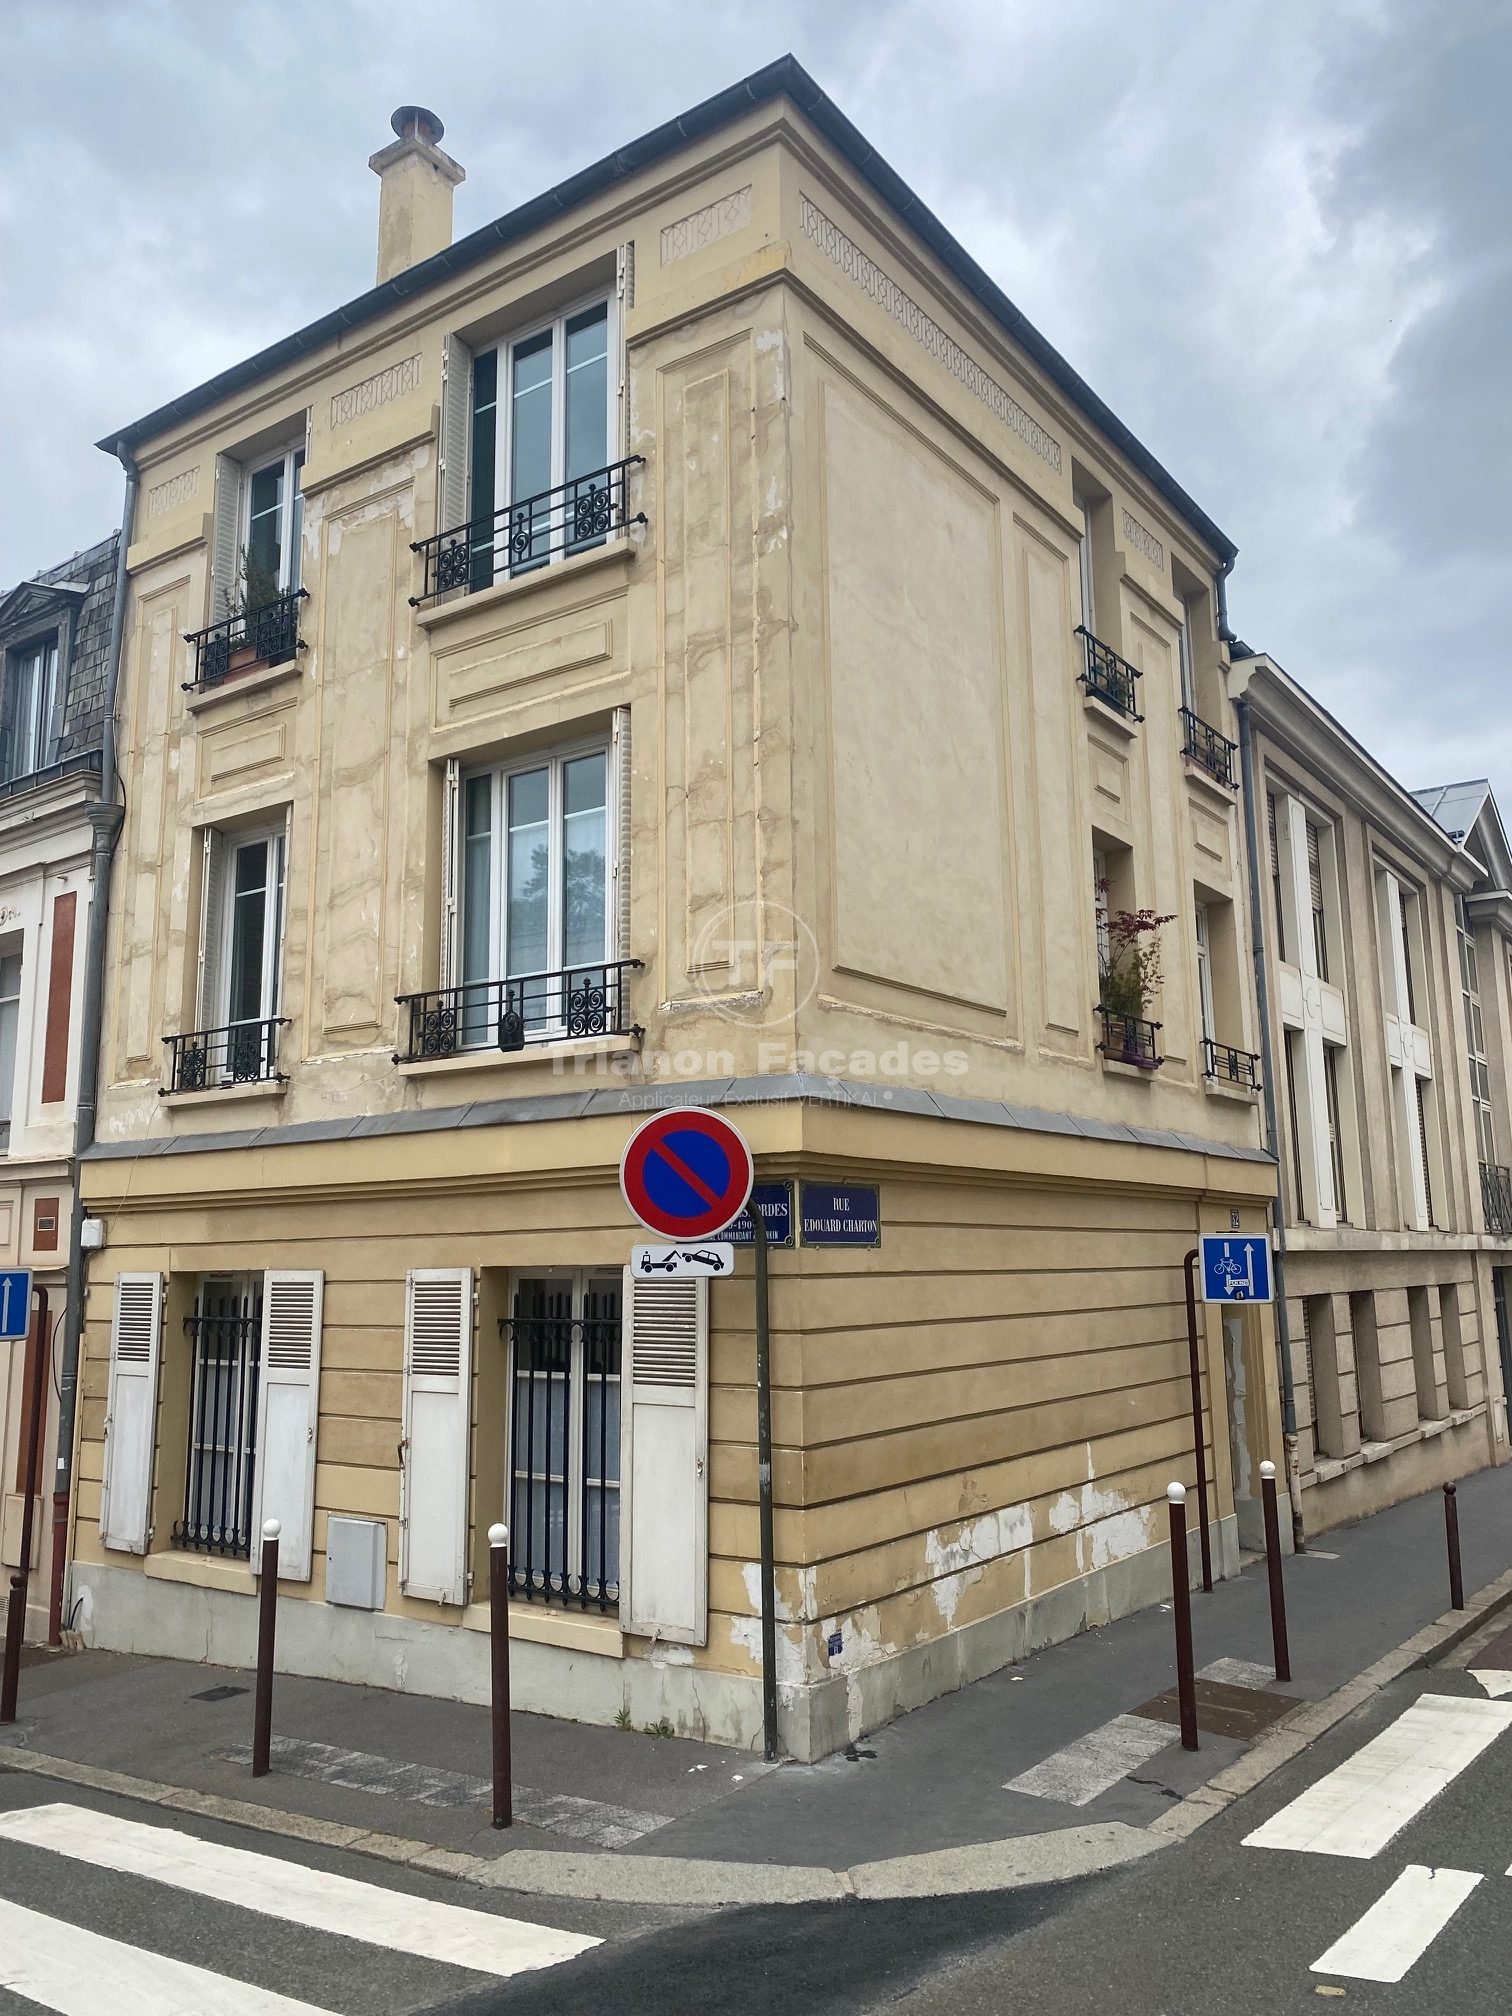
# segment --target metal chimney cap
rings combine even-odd
[[[391,118],[391,128],[399,139],[416,138],[431,146],[437,145],[444,136],[444,127],[440,118],[427,108],[415,105],[404,105],[395,110]]]

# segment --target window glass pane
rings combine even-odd
[[[282,521],[284,466],[281,460],[256,471],[251,477],[249,493],[249,516],[243,587],[247,607],[256,607],[276,597],[281,579],[282,557]]]
[[[513,776],[508,780],[508,885],[506,927],[506,973],[513,975],[544,971],[549,965],[548,911],[550,878],[549,843],[549,770],[543,769]]]
[[[564,909],[563,932],[565,966],[570,967],[604,959],[606,946],[607,756],[599,752],[572,760],[564,765]]]
[[[461,982],[485,982],[493,978],[493,800],[496,778],[494,772],[467,779],[463,799],[461,972]],[[468,1045],[488,1041],[492,1016],[491,997],[481,985],[463,997],[460,1040]]]
[[[303,505],[301,479],[305,458],[304,451],[300,449],[294,453],[292,467],[293,493],[291,511],[290,545],[286,578],[282,584],[289,593],[297,590],[301,584]]]
[[[9,954],[0,959],[0,1125],[8,1129],[12,1115],[14,1070],[18,1028],[21,958],[19,954]]]
[[[603,468],[607,462],[608,389],[607,304],[600,304],[566,323],[566,428],[565,479],[569,480]]]
[[[572,1350],[572,1283],[565,1280],[522,1280],[516,1290],[512,1343],[513,1361],[511,1424],[512,1476],[510,1521],[512,1565],[527,1572],[536,1586],[563,1593],[568,1577],[568,1502]]]
[[[228,1023],[258,1020],[264,1015],[264,961],[267,926],[271,845],[265,840],[238,846],[233,857],[231,945]]]

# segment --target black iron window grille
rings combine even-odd
[[[188,1460],[183,1518],[172,1528],[172,1544],[179,1549],[245,1559],[250,1557],[261,1327],[261,1297],[254,1291],[207,1283],[200,1295],[198,1313],[184,1321],[192,1356]]]
[[[620,1287],[614,1280],[588,1281],[578,1302],[571,1280],[522,1282],[516,1296],[517,1314],[499,1324],[510,1358],[510,1589],[513,1596],[611,1611],[619,1602],[620,1369],[621,1365]]]
[[[1258,1055],[1227,1044],[1220,1043],[1211,1038],[1203,1037],[1204,1075],[1215,1082],[1257,1092],[1261,1087]]]
[[[407,1063],[449,1057],[461,1051],[493,1046],[504,1052],[520,1051],[532,1042],[573,1040],[641,1032],[627,1022],[626,975],[641,968],[642,961],[632,959],[494,980],[469,982],[455,987],[396,997],[398,1005],[409,1017],[400,1037],[408,1046],[396,1052],[393,1061]]]
[[[413,544],[423,559],[423,588],[409,602],[418,607],[456,588],[474,592],[500,579],[532,571],[553,561],[599,546],[629,525],[646,523],[645,513],[629,509],[629,472],[643,465],[644,458],[636,454]]]
[[[1097,1010],[1101,1026],[1101,1036],[1097,1046],[1107,1061],[1125,1064],[1152,1071],[1158,1068],[1164,1061],[1157,1048],[1157,1036],[1162,1024],[1147,1019],[1111,1010],[1099,1004]]]
[[[1079,677],[1086,692],[1096,697],[1133,722],[1142,721],[1144,717],[1137,711],[1136,700],[1137,694],[1136,683],[1142,676],[1140,670],[1100,641],[1084,626],[1078,625],[1076,633],[1084,642],[1085,669]]]
[[[183,691],[192,692],[215,688],[233,674],[263,665],[277,665],[293,659],[306,648],[300,636],[300,605],[308,593],[301,587],[254,608],[237,612],[184,637],[195,649],[195,671],[193,679],[184,683]]]
[[[238,1022],[216,1029],[186,1032],[163,1038],[169,1053],[168,1083],[159,1090],[164,1094],[199,1092],[258,1082],[285,1083],[286,1078],[277,1065],[278,1033],[289,1018],[271,1017]]]
[[[1488,1232],[1499,1238],[1512,1238],[1512,1170],[1500,1165],[1481,1163],[1480,1168],[1484,1215]]]
[[[1230,789],[1235,789],[1234,759],[1238,746],[1224,736],[1190,709],[1184,706],[1180,710],[1183,727],[1183,754],[1195,762],[1217,782]]]

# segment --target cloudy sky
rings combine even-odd
[[[1238,544],[1230,619],[1305,682],[1409,785],[1489,773],[1512,810],[1512,68],[1512,0],[918,0],[640,0],[527,6],[507,0],[0,0],[9,91],[0,149],[0,578],[5,586],[104,534],[120,515],[120,474],[92,441],[370,285],[378,190],[366,167],[399,101],[432,105],[469,177],[456,198],[459,235],[789,49]]]

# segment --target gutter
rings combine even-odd
[[[1275,1234],[1275,1309],[1280,1362],[1284,1454],[1295,1550],[1301,1551],[1306,1543],[1301,1508],[1296,1400],[1285,1280],[1286,1218],[1275,1089],[1276,1061],[1265,949],[1255,797],[1253,747],[1249,700],[1241,696],[1234,701],[1238,721],[1252,953],[1262,1049],[1266,1064],[1263,1091],[1267,1147],[1276,1167],[1276,1193],[1270,1204]]]
[[[89,925],[86,944],[74,1141],[73,1191],[67,1273],[65,1334],[59,1385],[59,1418],[53,1504],[53,1547],[47,1642],[61,1643],[65,1567],[73,1474],[79,1367],[83,1325],[85,1278],[81,1181],[83,1158],[95,1139],[110,883],[114,852],[124,817],[116,765],[116,708],[128,586],[127,558],[139,485],[138,470],[124,438],[115,447],[126,478],[107,657],[102,735],[100,795],[87,808],[91,829]]]

